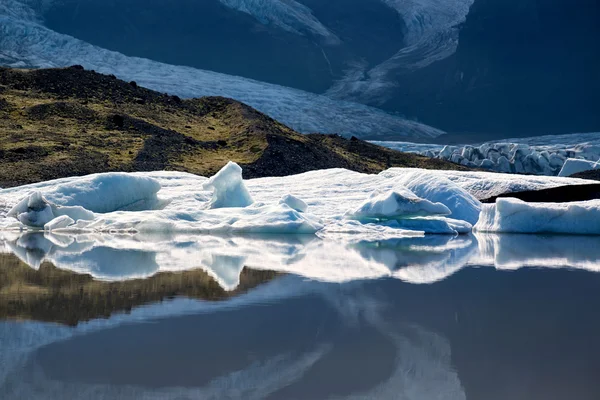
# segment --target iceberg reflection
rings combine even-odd
[[[289,273],[324,282],[337,282],[394,277],[406,282],[422,284],[440,281],[466,266],[493,266],[499,269],[517,269],[523,267],[559,267],[600,271],[600,237],[487,234],[449,236],[427,235],[423,237],[409,237],[379,241],[357,240],[351,236],[337,236],[335,240],[302,235],[257,236],[146,235],[60,234],[45,232],[12,234],[4,232],[0,238],[0,249],[13,254],[35,270],[46,261],[61,269],[89,275],[98,280],[119,281],[149,277],[161,272],[173,272],[202,269],[227,291],[238,287],[242,270],[247,267],[257,270],[265,270]]]

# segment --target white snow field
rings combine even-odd
[[[393,135],[411,137],[431,138],[444,134],[441,130],[385,112],[376,108],[353,102],[338,100],[325,96],[236,76],[188,67],[165,64],[147,59],[132,57],[95,46],[73,37],[52,31],[43,25],[40,10],[53,0],[1,0],[0,5],[0,65],[16,67],[39,68],[64,67],[76,64],[129,81],[135,81],[141,86],[186,98],[206,96],[221,96],[236,99],[249,105],[302,133],[318,132],[362,136]],[[291,29],[315,31],[327,36],[327,31],[311,14],[309,10],[294,1],[254,0],[250,1],[222,0],[228,6],[251,14],[264,22],[273,22]]]
[[[551,176],[569,176],[575,173],[600,168],[600,133],[578,133],[562,135],[549,135],[529,138],[507,139],[501,142],[487,142],[482,144],[468,145],[446,146],[435,144],[424,144],[405,142],[382,142],[374,141],[375,144],[401,151],[415,153],[434,158],[442,159],[467,166],[483,168],[504,173],[531,174]]]

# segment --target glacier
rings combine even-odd
[[[593,164],[600,160],[600,133],[596,132],[556,135],[549,135],[525,138],[515,138],[499,141],[468,145],[448,145],[385,141],[375,141],[371,143],[405,152],[409,152],[440,159],[475,168],[482,168],[504,173],[529,174],[552,176],[567,176],[574,173],[596,168]]]
[[[288,31],[298,34],[311,33],[326,38],[329,44],[338,44],[340,40],[325,26],[314,16],[310,8],[293,0],[284,1],[274,0],[218,0],[223,4],[228,7],[251,15],[264,24],[272,23]]]
[[[394,74],[406,73],[418,69],[423,68],[435,62],[447,58],[456,52],[458,46],[459,36],[458,25],[465,21],[474,0],[381,0],[398,13],[405,22],[407,31],[403,45],[391,58],[373,67],[369,67],[362,63],[357,63],[349,68],[344,78],[339,80],[326,92],[330,97],[365,103],[382,103],[397,86],[394,81]]]
[[[77,64],[102,73],[115,75],[123,80],[135,81],[142,86],[186,98],[205,96],[220,96],[232,98],[243,102],[276,119],[300,132],[307,133],[315,132],[374,137],[378,135],[389,135],[431,138],[444,134],[441,130],[385,112],[379,109],[352,102],[332,99],[326,96],[244,78],[188,67],[165,64],[146,59],[131,57],[95,46],[67,35],[60,34],[44,27],[38,11],[51,3],[43,2],[11,0],[0,7],[0,64],[20,68],[40,68],[63,67]],[[285,2],[288,6],[293,2]]]

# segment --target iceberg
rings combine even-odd
[[[498,196],[513,193],[529,191],[535,191],[575,185],[588,185],[598,183],[593,181],[582,179],[559,177],[524,175],[519,175],[502,173],[471,171],[433,170],[402,168],[391,168],[380,173],[381,176],[392,179],[397,179],[405,184],[414,178],[411,177],[404,181],[402,180],[404,175],[411,174],[415,176],[428,176],[432,177],[430,185],[434,187],[437,179],[447,179],[455,184],[480,201],[488,200]],[[450,203],[449,207],[452,208]]]
[[[581,172],[600,169],[600,160],[596,162],[581,159],[577,159],[569,158],[564,163],[558,175],[558,176],[563,177],[567,177],[575,174]]]
[[[416,195],[422,198],[445,205],[452,212],[448,215],[454,219],[465,221],[473,225],[477,223],[481,209],[481,203],[475,197],[455,183],[443,176],[438,176],[417,171],[412,171],[398,176],[397,181],[402,184],[410,190]]]
[[[558,203],[529,203],[513,198],[500,198],[493,204],[487,204],[483,207],[480,219],[473,229],[483,232],[518,233],[551,233],[593,235],[600,235],[600,200],[593,200],[580,202]]]
[[[355,209],[347,213],[347,218],[366,222],[406,218],[421,216],[440,215],[448,215],[452,213],[446,206],[440,203],[433,203],[430,201],[419,197],[406,188],[399,187],[391,191],[381,193],[375,192],[363,203]]]
[[[62,216],[57,217],[52,220],[44,225],[44,230],[49,231],[66,228],[69,226],[74,224],[75,222],[72,218],[66,215],[62,215]]]
[[[317,234],[323,237],[350,235],[371,240],[405,237],[409,235],[468,233],[474,224],[481,230],[508,229],[505,201],[499,200],[498,206],[485,206],[480,216],[481,203],[477,200],[514,192],[572,185],[589,184],[589,180],[535,176],[519,176],[493,173],[392,168],[375,175],[361,173],[340,169],[319,170],[292,176],[242,180],[242,169],[236,163],[229,163],[211,179],[187,173],[168,171],[133,173],[110,173],[68,178],[0,190],[0,231],[36,230],[65,231],[84,233],[120,233],[243,234]],[[584,222],[571,222],[571,218],[578,218],[576,203],[552,205],[518,203],[537,215],[532,220],[525,210],[519,223],[529,225],[515,232],[539,232],[549,229],[553,232],[593,233],[598,230],[582,228]],[[563,228],[553,228],[538,217],[548,210],[559,210],[570,206],[569,212],[560,216]],[[587,224],[594,225],[595,203],[583,202],[581,206],[591,214],[585,214]]]
[[[37,228],[48,226],[50,228],[57,228],[57,225],[64,227],[66,221],[85,220],[94,220],[94,214],[80,206],[59,206],[48,201],[40,192],[36,191],[27,196],[11,209],[6,215],[8,217],[13,217],[26,226]]]
[[[219,172],[203,184],[203,189],[208,190],[214,190],[212,198],[208,204],[209,208],[244,207],[251,205],[253,201],[243,182],[242,175],[242,168],[235,163],[230,162],[225,166]]]

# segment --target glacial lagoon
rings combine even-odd
[[[327,240],[310,235],[246,236],[56,234],[48,232],[13,233],[2,236],[0,261],[0,398],[9,399],[111,398],[222,399],[595,399],[600,398],[600,345],[597,340],[600,333],[600,237],[532,235],[474,235],[409,237],[384,241]]]

